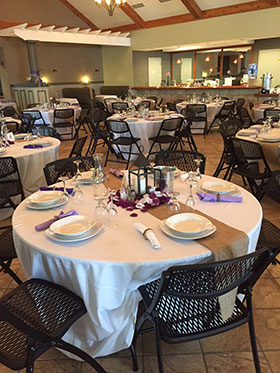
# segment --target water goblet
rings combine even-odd
[[[109,192],[109,203],[107,208],[109,216],[110,224],[111,228],[115,229],[118,227],[117,220],[118,213],[117,208],[114,203],[113,201],[113,197],[115,193],[115,191],[111,190]]]
[[[82,190],[81,189],[78,184],[77,184],[73,190],[72,195],[72,199],[73,205],[79,206],[83,200],[84,194]]]
[[[169,195],[170,199],[168,203],[169,210],[172,211],[176,211],[176,212],[180,210],[180,204],[177,198],[178,197],[180,193],[178,192],[171,192],[167,195]]]
[[[186,182],[189,186],[189,193],[186,201],[186,205],[190,207],[192,207],[196,204],[195,203],[193,196],[193,187],[196,187],[198,184],[197,179],[195,173],[190,171],[189,173],[189,177],[187,178]]]
[[[108,211],[107,207],[104,202],[108,197],[108,191],[102,183],[98,183],[100,184],[93,184],[93,190],[94,198],[97,202],[97,204],[95,208],[95,213],[96,217],[104,223],[105,223],[109,214]]]
[[[82,174],[79,167],[80,167],[81,160],[76,160],[72,162],[76,165],[76,173],[73,178],[72,183],[76,184],[77,183],[82,179]]]
[[[70,179],[69,178],[68,176],[60,176],[58,180],[59,182],[60,180],[63,184],[63,195],[65,195],[69,200],[69,202],[72,194],[67,191],[66,185],[66,181]],[[55,186],[54,189],[55,191]]]
[[[203,160],[200,158],[195,158],[197,159],[194,159],[195,164],[196,162],[196,169],[195,174],[198,184],[201,181],[202,177],[201,173],[200,172],[200,166]]]

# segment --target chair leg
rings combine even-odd
[[[162,357],[161,342],[160,338],[158,322],[157,318],[156,318],[154,326],[155,328],[155,340],[157,353],[157,357],[159,370],[160,373],[164,373],[163,361]]]
[[[253,316],[252,301],[251,295],[250,293],[247,299],[247,306],[249,310],[250,316],[249,323],[249,327],[250,337],[254,362],[256,373],[261,373],[260,363],[258,353],[256,339],[254,324]]]
[[[60,348],[73,354],[79,357],[89,364],[90,365],[99,373],[107,373],[98,362],[89,355],[80,349],[76,347],[75,346],[61,340],[56,343],[56,347]]]
[[[10,266],[12,261],[11,260],[5,263],[4,261],[0,260],[0,265],[2,268],[0,272],[3,271],[4,273],[8,273],[14,280],[16,282],[19,284],[23,283],[22,282],[18,276],[11,270]]]
[[[138,365],[137,357],[135,349],[133,344],[132,343],[130,347],[129,347],[132,358],[133,366],[133,371],[138,371],[139,368]]]

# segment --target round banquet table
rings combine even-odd
[[[257,131],[255,135],[249,136],[243,136],[238,132],[235,136],[241,139],[250,141],[255,142],[259,142],[261,145],[267,161],[272,171],[279,170],[280,168],[280,128],[272,128],[269,137],[274,137],[279,139],[279,141],[277,142],[263,141],[258,140],[258,137],[256,137]]]
[[[49,139],[53,144],[47,147],[26,149],[23,146],[28,144],[28,142],[20,140],[11,145],[7,148],[5,153],[0,156],[5,157],[14,157],[16,160],[24,192],[26,197],[38,190],[41,186],[45,186],[46,182],[43,170],[44,166],[48,163],[58,159],[58,150],[61,142],[55,138],[45,137],[42,139]],[[0,215],[0,219],[4,219],[12,214],[12,209],[2,209]]]
[[[50,219],[59,212],[62,208],[43,211],[28,210],[25,200],[15,210],[12,221],[16,251],[27,277],[46,279],[70,289],[83,298],[88,312],[72,326],[63,339],[88,352],[92,356],[104,356],[121,350],[130,346],[133,335],[139,299],[141,298],[136,288],[161,276],[162,271],[174,265],[191,264],[211,259],[211,252],[197,241],[184,241],[170,238],[161,231],[158,219],[148,213],[138,212],[138,218],[130,217],[131,212],[118,208],[118,227],[112,228],[108,223],[96,237],[80,242],[63,244],[49,239],[44,231],[35,232],[35,225]],[[196,203],[195,208],[221,221],[245,232],[249,238],[248,252],[255,250],[262,219],[262,211],[260,203],[248,192],[240,187],[243,203],[211,203],[201,202],[195,197]],[[79,214],[93,217],[95,204],[92,195],[92,185],[81,185],[84,195],[84,202],[77,207],[69,202],[63,207],[64,212],[76,208]],[[140,222],[153,229],[161,245],[160,249],[153,249],[149,242],[145,240],[133,226],[134,222]],[[175,182],[175,190],[180,192],[179,201],[185,202],[187,186],[178,177]],[[208,176],[203,176],[203,181],[214,180]]]
[[[267,104],[261,104],[253,107],[253,120],[256,121],[260,119],[264,118],[264,111],[267,109],[280,110],[280,107],[278,107],[272,104],[273,105]]]

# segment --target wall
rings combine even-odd
[[[124,85],[133,86],[133,70],[132,53],[132,49],[127,47],[102,46],[103,73],[104,77],[104,85]]]
[[[133,54],[133,66],[134,86],[149,86],[148,57],[160,57],[162,60],[162,79],[166,81],[166,73],[170,71],[170,54],[159,51],[140,52],[134,51]]]
[[[63,5],[60,1],[56,0],[1,0],[1,20],[4,21],[36,23],[36,24],[40,23],[49,25],[51,24],[63,26],[88,27],[88,25],[84,22],[71,11]]]

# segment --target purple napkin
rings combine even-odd
[[[24,145],[23,148],[31,149],[34,148],[41,148],[44,146],[35,144],[34,145],[30,144],[28,145]]]
[[[56,221],[65,217],[75,215],[79,215],[77,211],[76,210],[72,210],[66,213],[65,213],[62,211],[56,216],[53,218],[40,224],[35,226],[35,230],[38,231],[46,230],[46,229],[50,227],[50,225]]]
[[[117,170],[113,168],[110,168],[109,170],[109,174],[110,173],[114,175],[119,178],[123,178],[124,175],[123,174],[120,170]]]
[[[55,190],[56,191],[62,191],[63,193],[64,189],[63,187],[55,187],[54,189],[51,187],[40,187],[40,190],[43,191],[51,191]],[[66,188],[67,193],[71,195],[72,195],[73,192],[73,188]]]
[[[242,202],[242,197],[237,197],[229,195],[214,194],[208,193],[198,192],[196,193],[199,199],[204,202]]]

